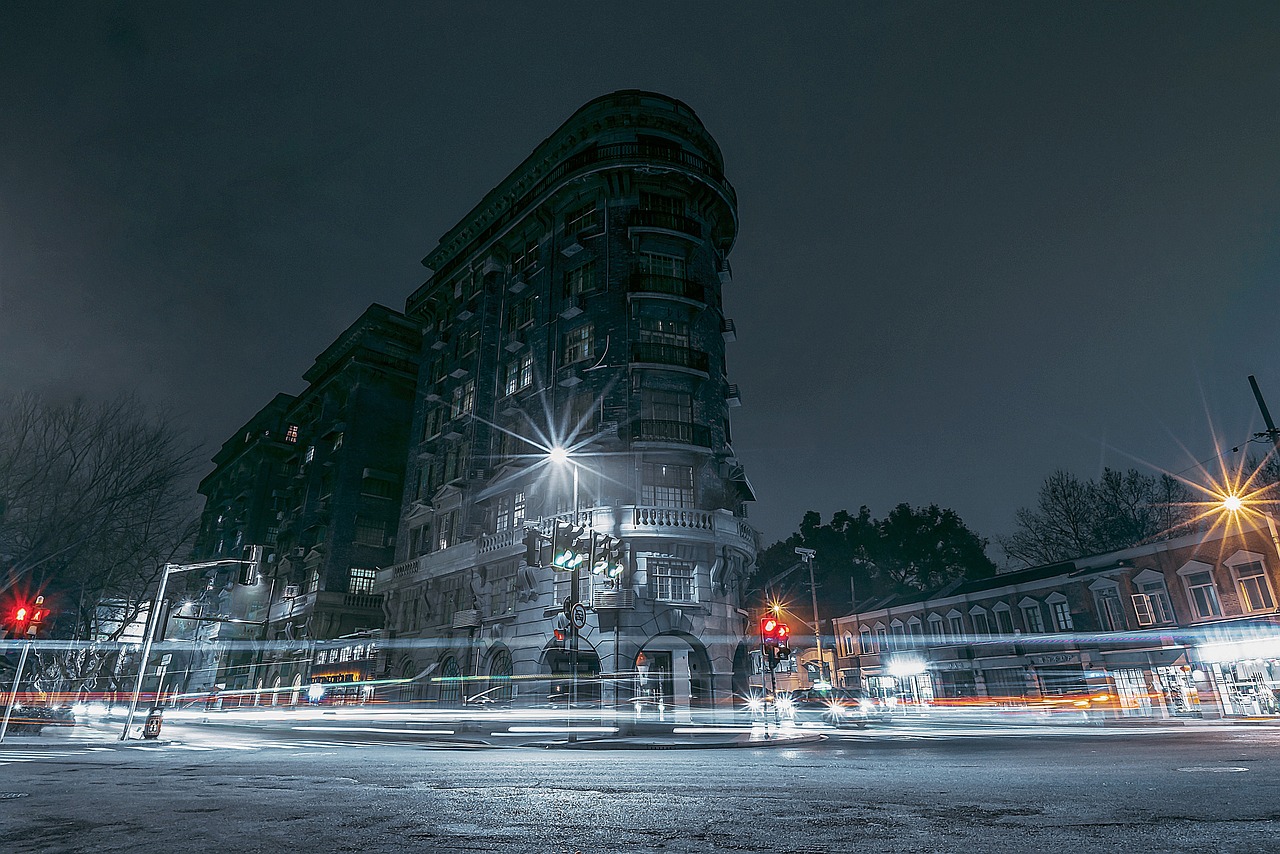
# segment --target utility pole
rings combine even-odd
[[[829,681],[826,664],[823,653],[821,642],[821,631],[816,593],[816,586],[813,567],[813,560],[816,555],[816,550],[796,546],[795,553],[801,556],[808,568],[810,581],[813,616],[813,623],[820,678],[824,681]]]
[[[1265,435],[1271,439],[1278,452],[1280,452],[1280,429],[1277,429],[1254,376],[1249,374],[1248,379],[1267,428],[1264,434],[1258,436]]]

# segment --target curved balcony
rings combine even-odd
[[[631,360],[633,364],[646,364],[676,367],[708,374],[709,370],[709,358],[707,353],[686,347],[654,342],[639,342],[632,345]]]
[[[679,421],[648,419],[642,419],[632,423],[630,433],[631,440],[637,442],[658,442],[697,446],[707,448],[711,448],[711,436],[709,427],[703,425]]]
[[[651,295],[677,298],[703,304],[707,302],[706,288],[701,282],[679,277],[642,273],[633,273],[629,283],[629,292],[633,294]]]
[[[681,234],[697,239],[702,238],[702,227],[697,221],[687,216],[667,211],[637,209],[632,212],[628,221],[629,228],[651,229]]]

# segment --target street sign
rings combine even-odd
[[[570,617],[571,621],[575,628],[581,629],[585,626],[587,619],[587,612],[584,604],[580,602],[575,602],[572,606]]]

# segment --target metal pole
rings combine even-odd
[[[800,554],[807,565],[810,577],[811,597],[817,659],[819,668],[819,676],[823,681],[827,681],[826,664],[824,659],[821,641],[821,633],[813,565],[813,558],[816,553],[813,549],[796,548],[796,553]]]
[[[1272,440],[1277,450],[1280,451],[1280,429],[1277,429],[1266,404],[1263,398],[1255,378],[1252,374],[1248,377],[1252,390],[1264,420],[1267,429],[1266,433]]]
[[[11,692],[6,707],[3,722],[0,726],[0,742],[3,742],[13,707],[14,707],[21,677],[25,666],[25,662],[32,645],[30,640],[23,647]]]
[[[576,734],[572,728],[572,711],[577,698],[578,640],[578,629],[572,617],[573,608],[570,607],[570,645],[571,689],[567,712],[568,735],[567,741],[576,742]],[[579,522],[578,506],[579,496],[579,472],[577,464],[570,460],[573,470],[573,484],[572,493],[574,526]],[[570,600],[574,605],[579,602],[579,586],[580,582],[579,563],[572,567]]]
[[[137,678],[131,700],[124,727],[120,736],[119,740],[124,741],[129,739],[129,732],[136,710],[144,679],[155,632],[160,616],[160,609],[170,572],[177,568],[175,564],[166,564],[163,568],[159,587],[151,609]]]

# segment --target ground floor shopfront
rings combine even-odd
[[[955,656],[953,648],[927,658],[884,656],[842,672],[843,685],[863,688],[906,706],[918,706],[1084,712],[1112,717],[1215,717],[1280,715],[1280,636],[1267,659],[1255,647],[1245,652],[1252,657],[1229,657],[1233,650],[1184,643],[1119,649],[1096,648],[991,656]]]

